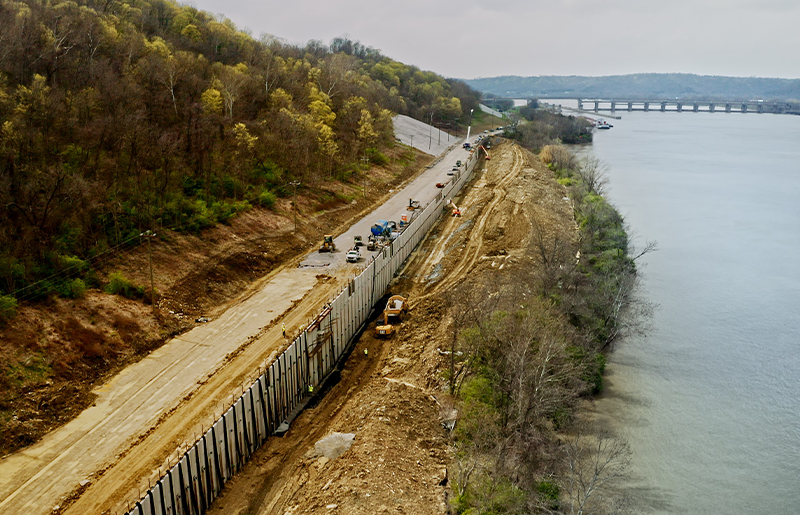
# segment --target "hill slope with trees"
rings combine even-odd
[[[6,316],[11,316],[17,301],[40,299],[55,293],[69,298],[103,282],[91,273],[93,258],[158,226],[196,232],[254,206],[270,207],[278,196],[289,194],[291,181],[347,180],[359,170],[364,157],[379,165],[385,158],[380,150],[394,143],[391,115],[398,112],[454,129],[480,96],[463,83],[400,63],[347,38],[336,38],[329,46],[313,40],[301,48],[268,36],[257,40],[224,18],[167,0],[77,1],[0,0],[0,259],[0,289]]]

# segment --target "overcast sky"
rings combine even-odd
[[[472,0],[298,0],[278,2],[273,0],[196,0],[190,3],[202,10],[225,15],[240,28],[248,28],[256,38],[264,32],[300,45],[313,38],[328,43],[335,37],[345,35],[396,60],[450,77],[470,78],[506,75],[605,75],[652,72],[678,72],[717,75],[800,78],[800,0],[486,0],[479,2]]]

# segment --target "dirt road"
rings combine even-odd
[[[218,318],[176,338],[95,390],[97,397],[95,404],[69,423],[47,435],[38,443],[0,461],[0,513],[21,513],[30,514],[63,512],[80,514],[123,511],[128,500],[134,500],[184,448],[226,408],[246,383],[288,343],[280,335],[280,325],[285,323],[290,333],[309,320],[354,272],[356,266],[342,263],[343,252],[336,252],[329,261],[298,269],[296,261],[278,270],[262,281],[262,285],[236,302]],[[339,237],[340,247],[346,249],[355,231],[365,235],[376,218],[395,219],[412,197],[424,204],[437,193],[434,183],[448,180],[446,173],[458,159],[464,159],[465,151],[457,147],[400,192],[386,192],[386,203]]]
[[[391,291],[407,294],[412,298],[412,308],[393,340],[377,340],[368,327],[347,363],[340,380],[318,405],[300,414],[285,437],[268,440],[239,475],[227,484],[210,513],[265,515],[316,513],[368,514],[383,513],[431,514],[447,512],[452,478],[448,431],[442,426],[455,418],[446,393],[447,347],[453,332],[453,321],[443,296],[448,293],[458,294],[475,287],[513,281],[514,274],[532,274],[539,266],[533,239],[535,231],[569,240],[577,235],[572,210],[563,187],[556,183],[551,173],[536,157],[506,142],[495,149],[484,173],[478,173],[467,193],[456,199],[463,216],[445,218],[412,256]],[[315,454],[314,443],[331,432],[355,433],[353,446],[333,460]]]

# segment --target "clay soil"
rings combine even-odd
[[[317,513],[368,514],[385,513],[433,514],[448,513],[450,496],[449,451],[450,435],[445,426],[455,418],[445,379],[449,361],[446,350],[453,333],[453,320],[445,297],[513,280],[516,274],[533,274],[540,266],[535,249],[537,239],[558,237],[560,241],[575,243],[577,231],[566,190],[555,181],[550,171],[534,156],[510,143],[497,144],[490,160],[455,202],[461,207],[462,217],[445,217],[411,258],[391,289],[409,296],[412,306],[392,340],[375,339],[373,322],[357,343],[342,372],[340,381],[327,391],[316,406],[303,411],[283,438],[270,438],[240,474],[227,485],[212,508],[211,513],[274,515]],[[314,443],[333,432],[356,434],[353,446],[342,455],[333,459],[315,455]]]
[[[321,235],[349,225],[349,221],[381,202],[388,192],[418,175],[431,160],[430,156],[397,146],[388,153],[390,166],[369,170],[366,199],[360,190],[362,181],[308,184],[297,189],[298,231],[294,231],[294,212],[291,198],[281,198],[271,210],[254,208],[236,217],[228,223],[192,235],[161,229],[151,248],[155,288],[160,294],[155,312],[147,301],[129,299],[104,293],[100,290],[89,290],[83,298],[72,300],[53,297],[44,302],[21,305],[16,318],[0,330],[0,457],[34,443],[47,432],[69,421],[93,402],[92,388],[129,364],[138,360],[170,338],[195,326],[200,317],[212,318],[255,289],[276,269],[287,264],[319,243]],[[105,277],[112,271],[120,271],[136,285],[149,286],[148,246],[142,244],[115,253],[101,263],[100,277]]]

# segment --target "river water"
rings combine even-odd
[[[639,245],[657,239],[659,250],[642,258],[645,297],[658,304],[649,335],[624,341],[610,356],[606,391],[596,404],[599,417],[627,438],[633,452],[632,478],[624,485],[625,494],[636,503],[635,513],[672,514],[800,514],[800,116],[709,113],[621,113],[622,120],[608,119],[614,129],[598,132],[592,145],[582,148],[607,163],[610,182],[607,196],[624,215]]]

